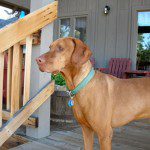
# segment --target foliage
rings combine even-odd
[[[150,62],[150,49],[148,50],[144,50],[138,51],[137,55],[138,61],[139,63],[146,62]]]
[[[144,38],[142,34],[139,34],[138,37],[137,52],[137,62],[138,64],[145,63],[150,63],[150,42],[146,42],[148,43],[144,46],[146,47],[144,50],[144,47],[142,43],[144,42]]]
[[[62,75],[61,74],[61,73],[56,74],[58,75],[52,75],[52,80],[55,80],[55,84],[58,85],[62,86],[67,84],[65,82],[65,81]]]
[[[144,50],[142,42],[143,43],[144,42],[144,38],[142,34],[138,34],[137,49],[137,51],[139,51]]]
[[[149,41],[145,44],[147,45],[145,45],[147,50],[150,50],[150,36],[148,37]]]
[[[149,50],[150,50],[150,43],[149,41],[146,45],[146,49]]]

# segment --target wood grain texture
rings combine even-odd
[[[4,68],[4,53],[0,53],[0,128],[2,125],[2,112],[3,98],[3,82]]]
[[[0,31],[0,53],[6,50],[15,44],[24,39],[29,35],[33,33],[42,28],[48,24],[54,21],[57,17],[57,1],[54,2],[44,7],[39,10],[32,13],[26,16],[25,18],[21,19],[5,28],[1,30]]]
[[[30,95],[30,80],[31,66],[31,61],[32,47],[32,37],[33,39],[32,35],[31,35],[27,37],[26,40],[26,47],[25,62],[25,68],[24,81],[24,85],[23,100],[23,104],[24,106],[29,99]]]
[[[22,57],[23,53],[19,43],[17,44],[15,44],[13,48],[13,60],[12,73],[12,77],[11,92],[11,113],[12,115],[17,111],[19,110],[20,106],[21,91],[22,90],[21,85],[22,68]]]
[[[12,118],[8,122],[2,129],[0,132],[0,146],[17,130],[30,116],[35,110],[41,106],[54,91],[54,82],[52,82],[46,86],[39,94],[32,99],[23,107],[22,108],[16,115]]]
[[[12,48],[9,48],[8,53],[8,60],[7,64],[8,62],[7,71],[7,96],[6,109],[9,110],[10,110],[10,106],[11,96],[11,85],[12,79],[11,81],[12,77],[12,64],[13,50]]]
[[[31,116],[22,124],[28,127],[37,128],[38,126],[38,117],[33,117]],[[7,111],[2,110],[4,111],[2,111],[2,116],[3,120],[8,121],[11,117],[11,113]]]

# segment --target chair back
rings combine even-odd
[[[109,62],[109,68],[108,73],[119,78],[123,78],[125,70],[126,71],[130,71],[131,69],[131,60],[128,58],[111,58]]]

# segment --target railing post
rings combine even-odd
[[[6,109],[9,110],[10,110],[10,108],[11,102],[10,104],[11,98],[11,85],[12,79],[11,81],[12,77],[12,60],[13,54],[12,56],[13,52],[12,49],[13,51],[12,47],[8,49],[8,60],[7,64],[8,62],[7,69],[7,96]]]
[[[24,93],[23,98],[23,104],[24,106],[29,99],[30,97],[30,79],[31,65],[31,61],[32,47],[32,39],[33,39],[32,35],[31,35],[27,37],[26,40],[26,48],[25,61],[25,65],[24,80],[24,90],[23,95]]]
[[[3,82],[4,68],[4,53],[0,53],[0,128],[2,125],[2,111],[3,97]]]
[[[12,74],[12,78],[11,93],[11,115],[13,115],[18,109],[19,111],[20,105],[21,102],[20,101],[22,89],[21,76],[22,78],[22,61],[23,53],[19,43],[18,43],[14,45],[13,50],[13,59]]]

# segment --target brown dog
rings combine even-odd
[[[74,114],[76,118],[81,125],[83,133],[84,142],[85,150],[93,150],[93,138],[94,132],[97,133],[102,150],[111,150],[111,142],[113,133],[112,128],[123,126],[131,121],[143,118],[150,118],[150,78],[130,79],[119,79],[110,75],[104,74],[98,71],[97,71],[92,79],[74,98],[75,103],[73,107]],[[37,62],[41,71],[49,72],[55,74],[61,72],[63,75],[70,90],[73,90],[87,75],[90,71],[92,66],[89,60],[92,53],[88,47],[84,43],[77,39],[71,38],[63,38],[57,40],[50,45],[50,51],[36,59]]]

